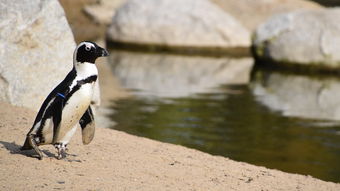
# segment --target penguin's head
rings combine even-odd
[[[74,58],[76,62],[80,63],[89,62],[87,63],[92,63],[94,64],[96,59],[99,57],[109,56],[108,51],[103,48],[98,46],[96,43],[88,41],[83,41],[85,42],[81,42],[76,48],[74,54]]]

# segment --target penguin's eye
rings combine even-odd
[[[88,51],[92,50],[91,49],[91,47],[85,46],[85,50]]]

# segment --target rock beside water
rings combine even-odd
[[[259,59],[270,60],[275,62],[294,63],[304,65],[316,65],[320,67],[333,68],[338,68],[340,65],[340,25],[339,21],[340,17],[340,10],[338,7],[333,9],[311,10],[296,11],[291,13],[274,16],[256,30],[253,41],[254,53]]]
[[[233,17],[214,4],[207,0],[128,0],[122,7],[118,9],[107,32],[107,37],[109,41],[125,43],[147,44],[164,46],[197,47],[229,48],[240,47],[250,47],[250,33]]]
[[[36,110],[38,110],[42,102],[49,93],[66,75],[72,67],[73,53],[75,46],[74,39],[63,10],[57,0],[22,0],[18,1],[8,0],[0,0],[0,96],[0,100],[10,103],[14,105],[23,106]]]

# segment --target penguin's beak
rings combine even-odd
[[[104,57],[109,55],[108,51],[103,48],[99,47],[97,47],[97,52],[96,50],[97,57]]]
[[[102,49],[102,53],[101,56],[104,57],[105,57],[109,55],[108,51],[104,49]]]

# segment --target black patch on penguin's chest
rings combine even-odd
[[[94,75],[90,76],[82,80],[77,81],[77,83],[70,92],[66,94],[65,101],[67,102],[74,93],[80,89],[82,85],[89,83],[94,83],[97,79],[97,75]]]

